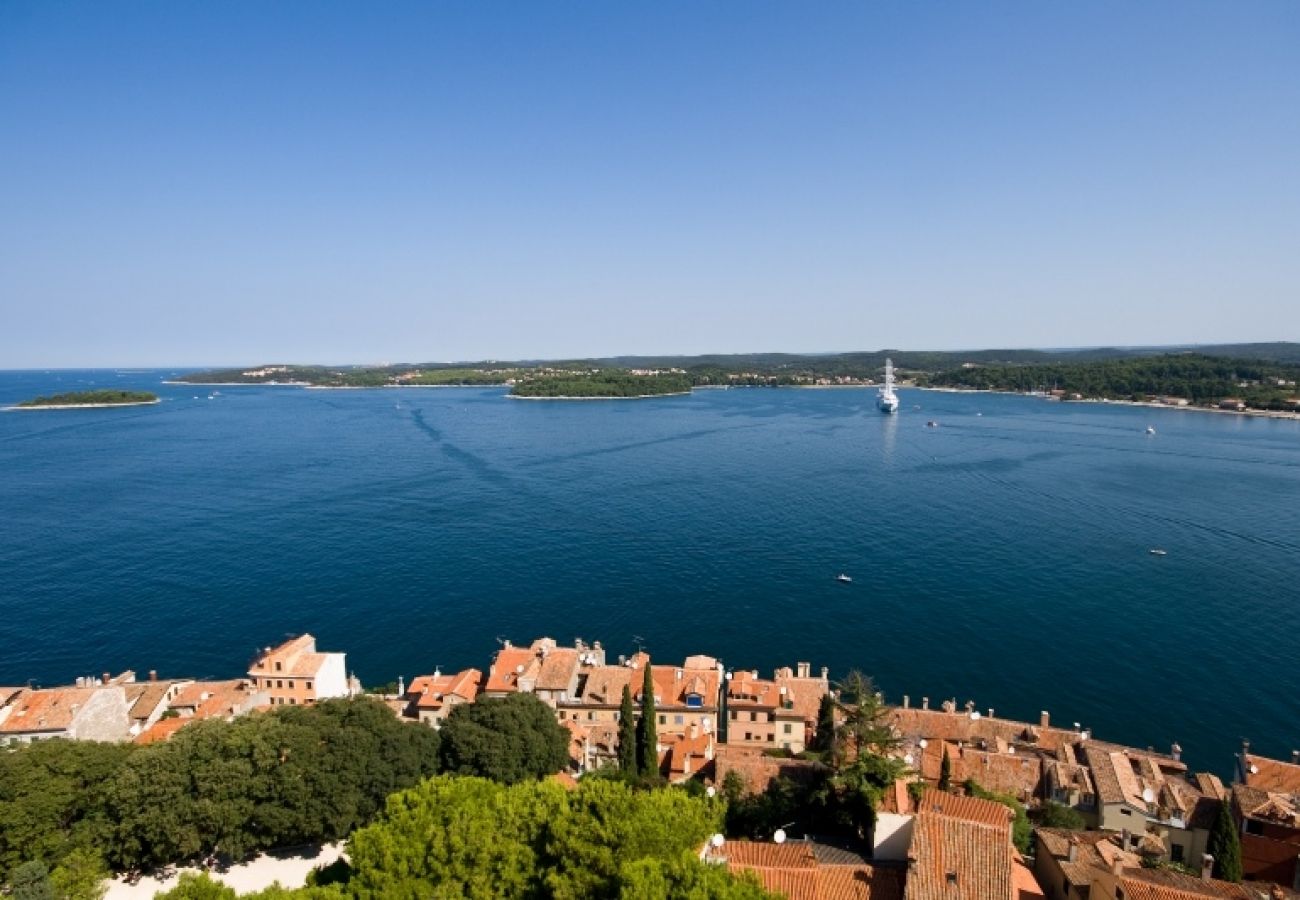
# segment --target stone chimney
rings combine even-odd
[[[107,672],[103,672],[101,676],[101,682],[106,685],[110,683],[111,679],[111,673]]]
[[[910,708],[910,699],[909,695],[903,695],[902,700],[902,708],[906,709]]]
[[[1075,836],[1071,836],[1068,843],[1067,861],[1071,863],[1077,862],[1079,845],[1079,839]]]
[[[801,662],[797,662],[798,678],[810,678],[811,665],[810,662]]]
[[[987,717],[993,720],[995,712],[994,708],[988,708]]]
[[[1121,876],[1124,864],[1124,860],[1122,854],[1116,854],[1113,858],[1111,864],[1111,872],[1116,876]]]
[[[1206,853],[1202,855],[1201,877],[1203,881],[1211,881],[1214,863],[1214,858],[1211,854]]]
[[[1170,754],[1173,760],[1179,761],[1181,757],[1182,747],[1175,741],[1171,746],[1171,750]]]
[[[924,711],[929,709],[929,696],[922,696],[922,705],[921,707]]]
[[[406,692],[405,690],[404,677],[399,675],[397,679],[396,690],[399,697],[404,697]]]
[[[1044,729],[1050,727],[1050,716],[1049,712],[1044,710],[1040,712],[1040,727]]]
[[[823,680],[827,680],[829,675],[829,668],[824,666],[820,670],[820,678]]]
[[[1291,763],[1296,765],[1300,765],[1300,750],[1291,750]]]
[[[157,671],[155,670],[149,670],[148,675],[148,680],[151,682],[155,682],[158,680]]]

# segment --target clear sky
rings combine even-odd
[[[0,367],[401,361],[743,351],[1179,343],[1300,338],[1300,2],[1146,2],[643,2],[137,2],[0,1]]]

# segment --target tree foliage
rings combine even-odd
[[[1084,830],[1086,826],[1086,821],[1081,813],[1071,807],[1049,801],[1043,805],[1039,817],[1038,824],[1045,827],[1073,830]]]
[[[635,711],[629,684],[623,684],[619,718],[619,734],[618,755],[620,771],[628,775],[635,774],[638,768],[637,751],[637,729]]]
[[[1214,857],[1213,872],[1214,876],[1225,881],[1240,882],[1243,877],[1240,838],[1227,803],[1221,802],[1208,840],[1206,852]]]
[[[195,723],[179,731],[170,741],[143,747],[62,741],[42,742],[0,755],[0,867],[6,870],[33,859],[55,867],[53,879],[71,884],[84,882],[100,858],[118,870],[135,870],[219,852],[236,858],[269,847],[333,841],[374,817],[388,795],[436,771],[438,735],[433,730],[398,721],[384,705],[370,700],[333,700],[310,707],[287,707],[228,723],[218,720]]]
[[[481,698],[474,703],[458,705],[449,714],[440,732],[442,740],[441,755],[444,769],[453,773],[479,776],[510,784],[531,779],[538,779],[562,770],[568,763],[569,734],[556,720],[553,710],[531,693],[516,693],[503,698]]]
[[[355,833],[350,846],[352,876],[340,889],[355,898],[408,897],[528,898],[612,898],[633,890],[628,896],[644,897],[647,883],[681,885],[681,892],[657,896],[689,896],[689,884],[704,884],[708,876],[690,870],[681,859],[718,829],[722,811],[721,802],[694,797],[678,789],[643,791],[609,779],[586,779],[572,792],[552,781],[519,782],[510,786],[477,778],[443,775],[391,798],[382,820]],[[629,865],[648,860],[665,864],[628,870]]]
[[[638,768],[643,778],[653,778],[659,776],[659,765],[656,714],[655,689],[651,665],[647,662],[644,667],[643,683],[641,703],[641,715],[637,725],[636,741]]]

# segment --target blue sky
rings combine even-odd
[[[0,367],[410,361],[651,353],[1176,343],[1300,338],[1300,4],[1289,2],[1054,3],[744,2],[631,3],[23,2],[0,2]]]

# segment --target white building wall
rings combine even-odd
[[[328,653],[323,664],[316,675],[314,685],[317,699],[325,699],[349,696],[348,680],[346,674],[345,653]]]
[[[877,816],[873,832],[873,860],[903,861],[907,859],[914,826],[914,816],[910,815],[880,812]]]

